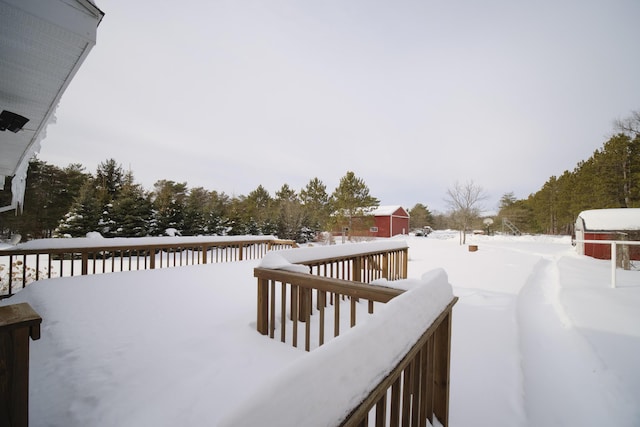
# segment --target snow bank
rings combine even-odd
[[[367,322],[360,324],[295,362],[272,381],[262,384],[251,397],[232,410],[218,426],[240,426],[275,425],[283,427],[312,426],[337,426],[372,390],[402,358],[453,298],[452,290],[446,272],[440,268],[424,274],[419,281],[414,279],[409,290],[386,304]]]

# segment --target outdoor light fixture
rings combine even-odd
[[[15,113],[5,110],[0,113],[0,131],[8,130],[12,132],[16,133],[22,129],[25,124],[30,120]]]

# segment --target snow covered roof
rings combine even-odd
[[[386,205],[384,206],[379,206],[371,208],[371,210],[367,210],[365,214],[376,216],[390,216],[394,214],[397,210],[401,209],[405,210],[399,205]]]
[[[15,208],[23,199],[28,164],[33,155],[39,151],[41,141],[45,136],[47,125],[54,120],[54,112],[64,92],[96,41],[97,27],[104,15],[91,0],[0,0],[0,90],[0,113],[9,119],[18,117],[28,121],[14,128],[3,119],[0,135],[0,184],[4,185],[5,177],[13,176],[11,206],[0,208],[0,212]]]
[[[578,217],[584,221],[584,230],[603,231],[636,230],[640,230],[640,208],[619,208],[617,209],[605,209],[587,210],[580,213]]]

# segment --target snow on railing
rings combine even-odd
[[[281,342],[286,341],[297,347],[299,325],[304,324],[304,345],[308,352],[316,343],[321,346],[325,341],[325,317],[329,320],[333,319],[333,337],[339,335],[341,328],[353,327],[356,323],[357,308],[365,303],[369,314],[373,313],[375,303],[385,303],[402,292],[397,290],[368,284],[381,279],[392,281],[407,278],[408,247],[406,243],[390,241],[325,247],[311,247],[273,252],[266,255],[253,273],[258,280],[258,301],[257,330],[274,338],[277,324]],[[341,301],[348,302],[348,317],[341,316]],[[289,315],[291,322],[287,322],[285,314],[287,302],[290,306]],[[318,315],[310,318],[315,311]]]
[[[617,280],[617,245],[624,246],[640,246],[640,241],[612,240],[592,240],[576,239],[572,242],[582,244],[606,244],[611,246],[611,288],[616,288]]]
[[[228,262],[262,258],[269,251],[279,249],[297,247],[295,241],[281,240],[271,236],[198,236],[194,237],[97,238],[45,239],[30,241],[12,248],[0,250],[0,298],[9,297],[32,282],[48,278],[151,269],[211,263]]]
[[[423,275],[421,279],[393,281],[380,281],[383,286],[394,285],[407,291],[378,287],[397,294],[379,308],[373,316],[311,352],[278,374],[274,380],[261,385],[252,396],[230,413],[220,425],[233,426],[276,425],[280,426],[321,425],[347,426],[374,425],[427,425],[427,420],[433,425],[436,418],[443,426],[448,426],[449,382],[452,308],[456,301],[444,270],[438,269]],[[282,265],[279,271],[299,287],[301,278],[300,265]],[[334,282],[334,289],[354,287],[359,291],[358,284],[338,279],[321,278],[306,274],[324,286],[325,282]],[[261,278],[262,286],[272,286]],[[290,312],[295,318],[296,306]],[[265,272],[259,269],[259,278]]]

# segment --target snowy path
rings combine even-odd
[[[522,391],[523,386],[518,345],[518,330],[516,320],[516,297],[512,295],[467,289],[456,288],[455,293],[460,299],[454,310],[452,333],[452,353],[450,413],[450,426],[484,425],[491,426],[527,426]]]
[[[472,425],[513,426],[586,426],[599,425],[640,426],[640,408],[637,397],[640,393],[640,370],[637,365],[640,355],[640,296],[637,272],[618,272],[620,289],[609,289],[609,263],[576,256],[568,241],[535,239],[473,237],[471,243],[479,245],[479,252],[469,253],[467,248],[446,240],[414,239],[410,241],[410,250],[430,256],[423,259],[413,259],[409,269],[410,274],[439,264],[447,271],[455,293],[460,299],[454,310],[452,345],[451,422],[452,427]]]
[[[519,295],[517,309],[524,379],[526,410],[530,426],[570,426],[609,425],[610,415],[615,406],[611,396],[605,392],[610,388],[608,384],[611,380],[603,371],[602,362],[594,355],[593,351],[585,340],[572,326],[557,298],[559,288],[557,263],[555,259],[544,258],[536,266],[533,273]]]

